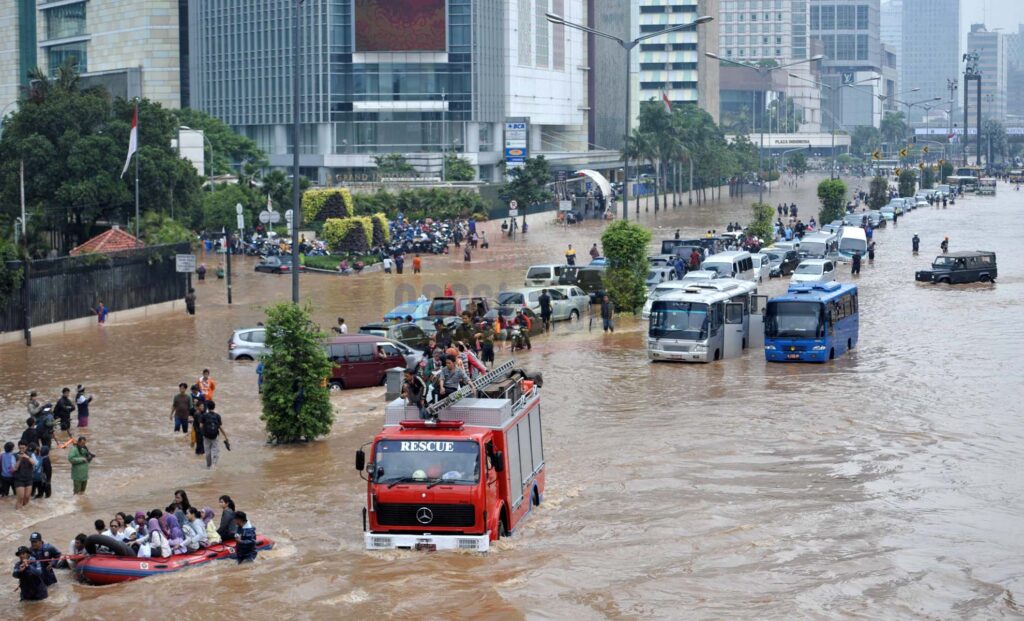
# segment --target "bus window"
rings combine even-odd
[[[729,303],[725,305],[725,322],[728,324],[740,324],[743,320],[743,308],[742,304],[736,303]]]

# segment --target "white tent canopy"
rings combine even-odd
[[[601,192],[604,197],[609,198],[612,196],[611,186],[607,178],[597,171],[586,169],[582,169],[577,171],[576,170],[577,175],[586,177],[596,183]],[[577,181],[581,179],[577,178],[570,179],[567,181]]]

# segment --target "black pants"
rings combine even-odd
[[[2,477],[0,480],[0,497],[5,497],[9,495],[13,490],[14,483],[13,478],[7,477]]]

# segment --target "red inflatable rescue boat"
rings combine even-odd
[[[164,574],[222,559],[233,558],[236,541],[229,541],[185,554],[172,555],[166,558],[144,558],[106,554],[88,555],[75,563],[75,570],[81,580],[94,585],[105,585],[131,581],[154,575]],[[274,542],[266,537],[259,534],[256,544],[257,550],[269,550],[274,546]]]

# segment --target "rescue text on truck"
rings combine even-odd
[[[418,408],[398,399],[386,406],[384,428],[370,444],[369,459],[363,449],[356,452],[355,466],[367,482],[367,504],[363,511],[364,541],[366,549],[451,549],[488,551],[490,541],[511,535],[524,517],[542,501],[545,481],[540,397],[541,377],[526,374],[509,361],[428,408],[428,414],[437,420],[420,420]]]

